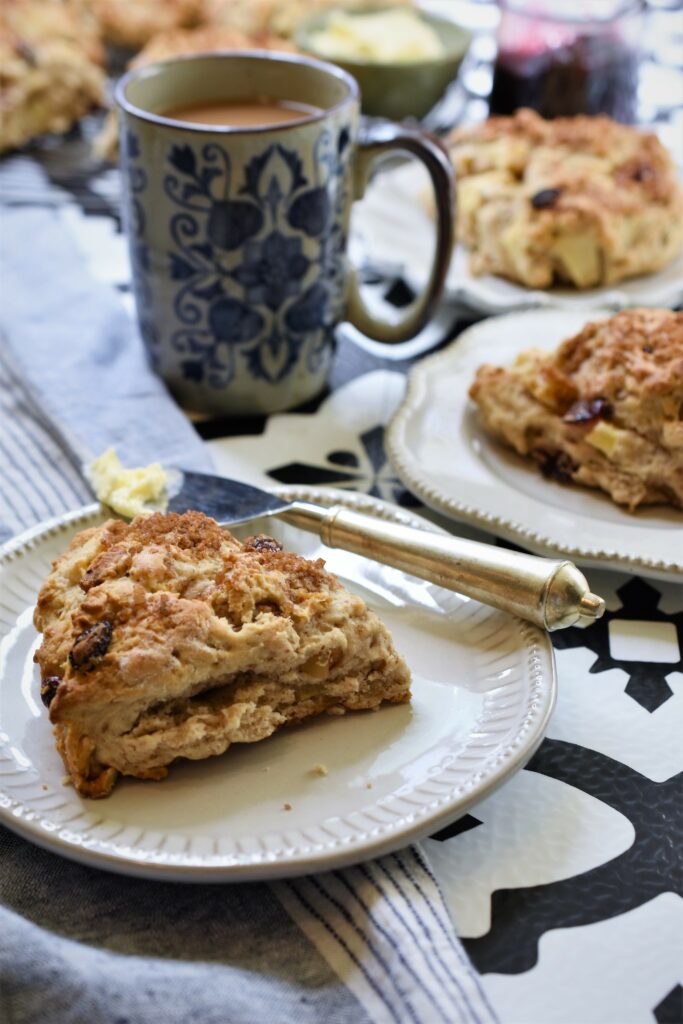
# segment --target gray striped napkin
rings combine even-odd
[[[32,846],[0,826],[0,1021],[42,1024],[180,1024],[193,1019],[203,1024],[274,1022],[305,1024],[386,1024],[491,1024],[496,1018],[454,932],[433,874],[418,847],[349,869],[268,885],[203,886],[156,883],[120,877],[72,863]],[[157,459],[202,469],[210,463],[201,441],[146,365],[139,337],[115,292],[91,278],[56,210],[15,209],[3,211],[0,257],[0,540],[91,499],[77,463],[113,443],[129,463]]]

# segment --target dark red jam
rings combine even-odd
[[[520,107],[530,107],[546,118],[583,114],[606,114],[623,123],[633,123],[636,119],[638,68],[638,55],[620,39],[587,34],[577,36],[573,41],[555,48],[522,50],[514,52],[501,50],[495,63],[492,89],[489,102],[491,114],[511,115]]]

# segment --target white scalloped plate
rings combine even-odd
[[[463,246],[456,245],[445,284],[446,296],[485,314],[505,313],[524,308],[544,308],[562,306],[576,311],[598,306],[614,309],[637,305],[648,306],[674,306],[683,301],[683,253],[667,267],[656,273],[635,278],[618,284],[580,291],[559,287],[546,290],[534,290],[493,275],[475,276],[469,272],[467,254]],[[424,197],[430,195],[427,174],[421,164],[409,163],[378,175],[363,199],[354,205],[353,220],[354,234],[363,239],[373,261],[390,265],[399,263],[404,276],[416,290],[421,290],[427,282],[434,246],[434,224],[426,209]]]
[[[535,347],[549,350],[582,328],[588,320],[609,315],[610,311],[533,310],[487,319],[464,331],[449,348],[420,362],[410,373],[406,395],[387,430],[386,446],[389,459],[405,485],[430,506],[455,519],[470,522],[541,554],[566,556],[585,566],[621,569],[662,579],[683,578],[683,515],[674,508],[650,507],[629,514],[600,491],[545,480],[531,461],[523,459],[488,437],[478,424],[475,408],[467,392],[480,363],[509,364],[524,349]]]
[[[323,548],[317,538],[272,520],[251,523],[244,533],[263,528],[308,557],[324,556],[329,566],[383,617],[412,670],[414,698],[411,704],[335,718],[323,717],[257,744],[233,746],[225,755],[198,762],[179,762],[161,784],[123,779],[110,797],[99,801],[83,799],[62,782],[64,773],[38,693],[38,676],[31,657],[39,641],[31,621],[35,596],[51,562],[78,530],[102,520],[99,506],[91,506],[26,533],[0,554],[0,620],[4,629],[0,649],[0,821],[30,840],[75,860],[127,874],[201,882],[273,878],[334,868],[394,850],[441,827],[461,815],[523,765],[539,745],[554,704],[556,687],[552,648],[545,634],[521,621],[359,557]],[[389,519],[433,528],[423,520],[367,496],[325,489],[279,488],[280,493],[305,500],[337,502]],[[311,771],[316,762],[326,764],[329,774],[322,778]]]

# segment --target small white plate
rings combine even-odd
[[[224,756],[176,764],[161,784],[122,779],[111,796],[99,801],[84,799],[63,783],[64,772],[39,695],[38,675],[31,658],[39,640],[31,621],[36,594],[51,563],[78,530],[102,521],[99,506],[90,506],[26,533],[0,553],[0,754],[0,821],[30,840],[77,861],[131,875],[205,882],[271,878],[330,869],[388,852],[437,830],[467,811],[526,762],[540,743],[554,704],[556,687],[552,648],[545,634],[521,621],[358,556],[324,548],[317,538],[271,519],[242,526],[243,535],[263,528],[308,557],[324,556],[329,566],[380,614],[413,672],[413,702],[338,718],[322,717],[252,745],[234,745]],[[325,489],[280,488],[278,492],[304,500],[341,503],[391,520],[431,528],[427,522],[368,496]],[[317,762],[327,765],[328,775],[320,778],[311,769]]]
[[[391,462],[404,484],[428,505],[456,519],[473,523],[538,553],[566,556],[583,565],[638,572],[657,578],[683,577],[683,514],[672,507],[656,506],[629,513],[600,491],[546,480],[534,464],[493,440],[480,428],[468,391],[478,366],[486,362],[504,366],[513,362],[518,353],[531,347],[550,350],[582,328],[587,321],[609,315],[607,310],[587,312],[548,310],[521,312],[488,319],[464,331],[448,349],[423,361],[411,371],[406,395],[387,431],[386,447]]]
[[[428,176],[421,165],[410,163],[379,174],[368,189],[364,198],[354,206],[352,225],[373,263],[395,265],[417,291],[426,285],[431,264],[435,237],[433,221],[426,210],[424,196],[429,197]],[[478,277],[471,274],[468,265],[468,254],[462,245],[456,245],[445,285],[446,296],[484,314],[506,313],[517,309],[561,306],[575,310],[591,309],[597,306],[614,309],[630,306],[674,306],[683,301],[683,253],[672,263],[661,271],[608,286],[580,291],[566,288],[535,290],[492,275]]]

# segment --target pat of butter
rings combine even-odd
[[[324,27],[311,35],[311,43],[320,55],[335,59],[361,60],[379,63],[407,63],[443,57],[444,49],[436,31],[413,10],[392,10],[361,14],[350,14],[340,11],[332,14]]]
[[[609,458],[612,456],[619,441],[621,436],[624,432],[602,421],[599,421],[585,437],[585,441],[602,452]]]
[[[164,511],[167,503],[167,487],[169,475],[158,462],[147,466],[128,469],[123,467],[114,449],[110,448],[92,462],[88,469],[88,476],[98,499],[121,515],[130,518],[155,511]]]

